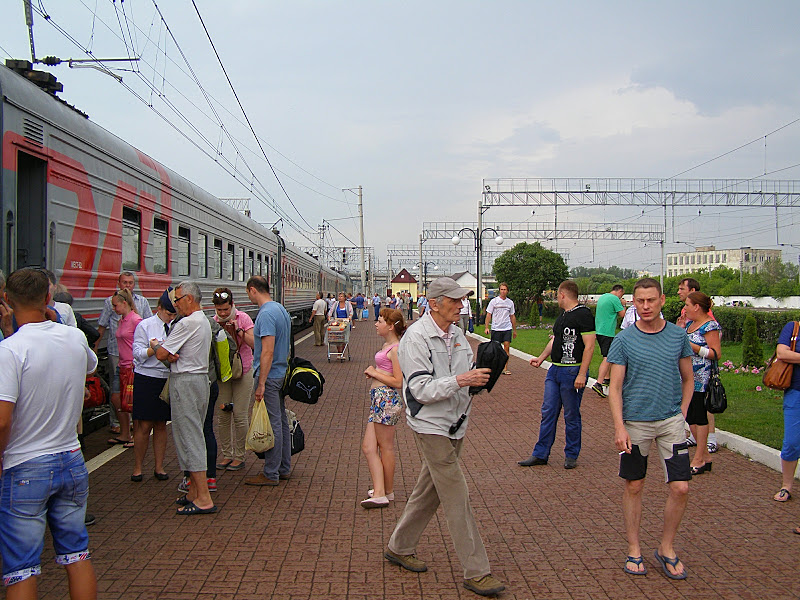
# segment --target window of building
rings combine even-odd
[[[185,227],[179,226],[178,229],[178,276],[190,276],[190,250],[191,244],[190,233],[190,229]]]
[[[707,264],[708,262],[708,255],[703,254],[703,264]]]
[[[234,279],[234,273],[235,247],[233,243],[228,243],[226,252],[224,258],[224,278],[233,281]]]
[[[722,262],[727,262],[727,254],[725,253],[723,253],[722,258]]]
[[[131,208],[123,207],[122,222],[122,269],[126,271],[139,271],[141,267],[141,213]]]
[[[214,238],[214,249],[212,257],[212,273],[213,277],[218,279],[222,279],[222,240]]]
[[[198,237],[197,253],[198,259],[198,276],[205,279],[208,275],[208,264],[207,260],[208,246],[208,236],[205,234],[199,234]]]

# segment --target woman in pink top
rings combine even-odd
[[[254,383],[253,377],[249,373],[253,364],[254,324],[249,315],[235,308],[231,290],[227,288],[217,288],[212,297],[216,313],[214,318],[236,341],[242,362],[242,377],[217,382],[219,388],[218,405],[220,409],[218,429],[223,458],[220,462],[216,464],[217,469],[236,471],[244,468],[245,442],[249,425],[249,403]]]
[[[370,366],[363,372],[371,382],[371,406],[366,431],[362,445],[362,450],[367,460],[374,488],[368,491],[369,497],[360,503],[364,508],[381,508],[387,506],[394,499],[393,484],[395,465],[394,444],[395,428],[404,407],[398,389],[402,384],[402,374],[397,355],[399,340],[405,330],[404,318],[401,311],[383,307],[375,324],[377,334],[385,340],[381,350],[375,355],[376,367]]]
[[[118,376],[121,372],[133,369],[133,342],[135,329],[142,318],[136,311],[132,293],[127,289],[122,289],[114,293],[111,299],[113,309],[120,317],[116,332],[119,353]],[[132,448],[131,428],[130,413],[120,411],[121,398],[120,394],[114,394],[112,399],[116,396],[115,408],[118,414],[120,425],[120,435],[116,438],[112,438],[109,443],[122,443],[125,448]]]

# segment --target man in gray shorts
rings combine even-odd
[[[183,515],[206,514],[216,512],[217,508],[213,503],[208,489],[206,472],[207,468],[206,446],[203,431],[208,405],[210,392],[208,374],[211,343],[211,327],[202,309],[202,295],[198,285],[190,280],[179,284],[175,290],[173,304],[181,318],[173,324],[167,337],[163,344],[158,344],[157,340],[151,340],[151,345],[156,351],[156,357],[160,360],[168,360],[171,364],[169,387],[173,437],[181,469],[190,473],[191,485],[187,494],[178,498],[176,503],[182,506],[176,512]]]
[[[686,569],[676,555],[673,543],[688,501],[688,482],[691,478],[689,454],[684,433],[684,420],[694,389],[691,357],[693,353],[684,329],[666,321],[659,315],[665,299],[658,281],[645,277],[634,285],[634,303],[640,319],[617,335],[613,341],[607,358],[611,366],[610,405],[615,428],[615,443],[620,455],[619,476],[626,480],[623,495],[623,511],[628,544],[628,554],[624,567],[626,573],[643,576],[647,570],[642,557],[639,536],[642,507],[642,492],[647,469],[647,459],[652,443],[656,443],[669,488],[669,494],[665,509],[663,535],[655,556],[667,577],[674,579],[686,579]]]

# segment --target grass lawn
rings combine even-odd
[[[721,429],[759,442],[776,449],[781,449],[783,433],[782,393],[762,386],[762,373],[756,374],[741,372],[735,374],[735,369],[721,371],[721,377],[728,396],[728,408],[725,413],[716,416],[716,425]],[[517,338],[512,341],[512,347],[532,355],[537,356],[548,343],[552,329],[519,329]],[[722,362],[730,361],[737,366],[741,364],[742,354],[742,343],[723,343],[722,352]],[[598,347],[596,347],[589,374],[596,377],[602,358]],[[484,326],[475,326],[475,334],[484,335]],[[765,355],[772,349],[764,348]],[[594,394],[588,389],[587,393]]]

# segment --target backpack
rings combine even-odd
[[[211,317],[207,317],[211,326],[212,334],[212,341],[210,350],[209,371],[209,379],[212,383],[216,380],[224,382],[229,381],[232,377],[232,368],[238,349],[236,341],[227,330],[222,327]]]
[[[223,325],[223,328],[229,336],[229,343],[232,338],[234,341],[234,350],[231,356],[231,379],[236,380],[240,379],[243,374],[243,364],[240,351],[241,345],[238,334],[236,332],[236,323],[228,322]]]

